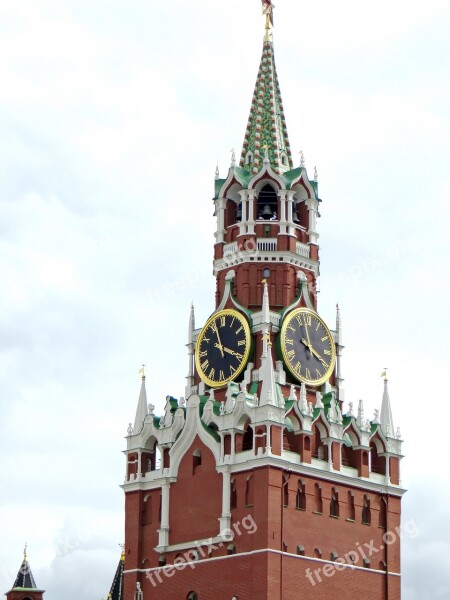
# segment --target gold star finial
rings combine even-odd
[[[27,559],[27,544],[26,542],[24,547],[23,558],[25,562]]]
[[[142,363],[140,370],[139,368],[139,372],[141,375],[142,379],[145,379],[145,366],[147,365],[143,364]]]
[[[381,374],[381,377],[384,378],[384,381],[388,381],[387,373],[387,369],[389,368],[384,368],[384,369]]]

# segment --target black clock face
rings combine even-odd
[[[283,359],[287,368],[296,379],[312,385],[320,385],[326,381],[333,372],[335,360],[335,344],[329,329],[321,318],[312,310],[305,308],[299,308],[290,313],[283,322],[280,340]]]
[[[219,387],[236,378],[244,369],[250,355],[250,329],[246,318],[235,310],[230,309],[217,312],[209,319],[198,337],[195,356],[196,367],[201,379],[211,387]]]

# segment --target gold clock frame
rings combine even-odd
[[[330,330],[323,319],[319,316],[317,312],[311,309],[305,307],[301,307],[293,310],[287,315],[283,321],[280,333],[280,347],[284,364],[290,373],[296,380],[312,386],[320,386],[328,380],[334,371],[336,359],[336,348],[334,340]],[[308,314],[321,323],[330,342],[331,354],[330,364],[325,374],[319,379],[315,380],[309,379],[298,374],[291,366],[287,353],[285,341],[287,328],[292,323],[290,322],[300,314]]]
[[[217,388],[225,386],[231,381],[237,378],[245,368],[249,359],[251,350],[251,333],[248,321],[244,315],[235,309],[224,309],[215,313],[211,316],[203,327],[197,339],[195,353],[195,364],[197,372],[203,382],[210,386],[212,388]],[[217,381],[210,379],[202,370],[200,362],[200,347],[204,336],[211,324],[223,316],[233,316],[240,322],[244,329],[246,345],[240,365],[233,374],[233,375],[223,380]]]

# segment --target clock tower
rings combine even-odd
[[[233,600],[296,600],[300,596],[318,600],[338,595],[343,600],[398,600],[400,596],[400,508],[403,491],[400,481],[401,440],[393,422],[386,375],[381,406],[369,420],[362,401],[344,407],[341,370],[342,330],[339,309],[332,329],[320,315],[315,287],[319,273],[319,235],[317,229],[319,198],[317,176],[309,177],[302,158],[298,167],[293,164],[271,37],[272,3],[263,0],[266,34],[240,160],[234,154],[225,178],[216,170],[214,198],[216,225],[214,249],[214,272],[217,284],[211,317],[198,329],[192,307],[189,321],[187,382],[184,398],[166,397],[164,415],[155,416],[153,403],[148,403],[144,373],[134,423],[128,429],[126,454],[124,600],[148,600],[159,597],[169,600]]]

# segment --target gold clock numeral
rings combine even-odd
[[[205,360],[202,364],[201,362],[201,369],[205,372],[209,365],[209,360]]]
[[[295,317],[300,326],[303,326],[303,322],[301,318],[301,315],[298,315]]]
[[[305,376],[307,379],[311,379],[311,376],[310,371],[307,367],[305,371]]]
[[[221,381],[225,380],[225,375],[223,371],[221,370],[220,369],[219,380]]]
[[[245,342],[245,338],[244,340],[239,340],[237,344],[239,346],[245,346],[246,340]]]
[[[207,350],[203,351],[199,353],[200,358],[204,358],[207,354]]]
[[[210,379],[214,379],[215,375],[215,369],[213,368],[212,367],[208,375],[208,376]]]
[[[324,352],[325,355],[330,356],[331,356],[331,350],[325,349]]]
[[[316,331],[317,332],[320,326],[320,322],[318,320],[317,325],[315,332]]]
[[[295,333],[296,331],[296,329],[290,325],[288,325],[287,329],[288,329]]]
[[[323,342],[327,340],[328,340],[328,336],[325,335],[325,336],[321,338],[322,343]]]
[[[301,363],[299,362],[298,361],[294,367],[294,370],[299,374],[300,374],[301,368]]]
[[[226,317],[224,316],[223,315],[220,319],[220,325],[221,327],[225,327],[226,321]]]
[[[210,338],[207,338],[205,337],[204,336],[203,341],[209,343],[210,342]]]
[[[311,326],[312,320],[311,315],[307,314],[308,315],[304,315],[304,320],[305,326]]]
[[[232,376],[236,371],[236,370],[231,364],[230,366],[230,376]]]
[[[243,331],[243,327],[242,324],[236,332],[236,334],[241,333],[239,332]]]
[[[316,368],[317,377],[320,378],[322,375],[322,373]]]
[[[286,345],[293,345],[293,343],[294,343],[292,339],[286,338]]]
[[[291,360],[294,358],[295,354],[295,350],[293,349],[289,351],[288,350],[287,355],[288,359]]]

